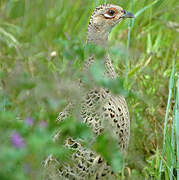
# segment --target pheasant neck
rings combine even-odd
[[[106,52],[105,59],[105,63],[106,73],[108,77],[112,79],[117,78],[117,75],[114,69],[114,67],[110,58],[109,54],[107,53]]]
[[[106,52],[104,58],[104,63],[106,71],[105,75],[106,74],[109,78],[116,78],[117,76],[115,72],[114,68],[112,64],[112,62],[108,53],[107,52],[108,38],[109,32],[104,31],[104,32],[100,30],[100,32],[98,28],[98,27],[95,26],[91,24],[89,24],[87,38],[87,43],[92,43],[98,45],[99,45],[105,48]],[[88,60],[86,64],[85,65],[85,69],[88,69],[90,65],[94,62],[94,59],[92,55]]]
[[[107,32],[103,30],[99,30],[99,27],[95,26],[96,25],[89,24],[88,28],[87,39],[87,43],[91,43],[102,46],[106,48],[107,47],[108,39],[109,32]]]

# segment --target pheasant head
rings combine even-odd
[[[87,41],[88,42],[89,42],[101,45],[105,45],[107,41],[109,33],[113,27],[122,21],[123,19],[128,18],[134,18],[133,14],[124,10],[124,9],[119,6],[115,5],[107,4],[106,5],[102,5],[96,8],[91,16],[88,28]]]

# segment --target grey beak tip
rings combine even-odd
[[[124,13],[123,18],[135,18],[135,16],[130,12],[125,11],[125,15]]]

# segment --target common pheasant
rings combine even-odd
[[[115,95],[103,88],[96,88],[89,91],[84,98],[82,105],[81,115],[83,122],[90,126],[93,131],[97,136],[104,130],[106,121],[112,128],[114,133],[117,137],[120,151],[125,151],[127,147],[129,142],[130,130],[130,123],[129,114],[126,102],[123,96]],[[97,180],[106,179],[115,179],[116,177],[115,173],[113,173],[112,168],[104,161],[102,157],[96,153],[84,147],[76,140],[69,138],[66,142],[66,146],[72,149],[75,148],[76,152],[72,156],[75,164],[71,165],[69,164],[61,165],[58,172],[61,179],[80,180],[93,179]],[[112,28],[126,18],[133,18],[134,16],[130,13],[122,9],[120,6],[108,4],[99,6],[95,9],[91,17],[88,28],[87,39],[87,43],[92,43],[101,46],[106,49],[108,41],[108,36]],[[112,63],[108,54],[106,53],[104,60],[105,69],[107,77],[116,79],[117,75],[114,70]],[[68,115],[68,112],[73,105],[71,103],[64,111],[60,113],[57,119],[60,122],[64,117]],[[95,60],[93,54],[86,62],[84,66],[84,71],[88,70]]]

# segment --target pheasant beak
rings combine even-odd
[[[124,15],[123,13],[122,18],[135,18],[135,16],[130,12],[128,12],[124,10]]]

